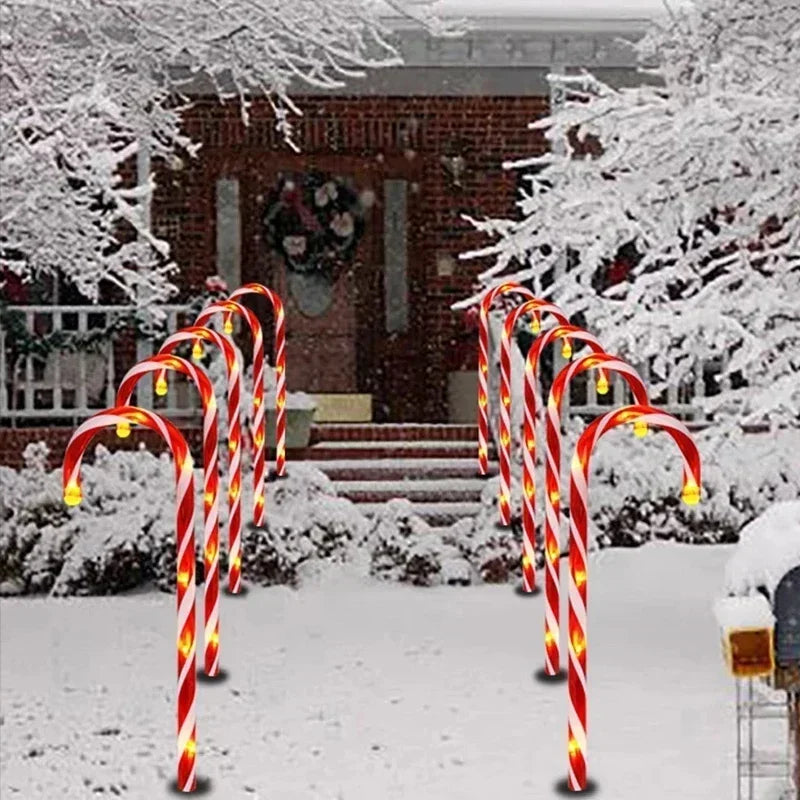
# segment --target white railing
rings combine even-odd
[[[598,394],[596,386],[597,370],[589,370],[575,377],[572,383],[570,394],[575,395],[569,402],[569,412],[573,415],[598,416],[618,406],[636,402],[628,386],[619,373],[609,373],[609,392],[604,395]],[[706,395],[706,384],[703,376],[705,365],[701,362],[696,367],[694,377],[675,385],[671,385],[659,396],[651,396],[652,404],[687,421],[697,423],[706,422],[706,417],[696,400]],[[646,386],[650,387],[653,381],[648,363],[639,365],[635,365]]]
[[[118,382],[122,375],[116,375],[112,340],[104,343],[96,353],[52,351],[46,359],[29,353],[11,365],[9,333],[0,326],[0,418],[14,423],[18,420],[76,421],[104,408],[113,406]],[[22,313],[28,332],[74,331],[80,334],[107,327],[113,318],[135,312],[134,306],[107,305],[101,306],[32,305],[10,307],[9,311]],[[590,370],[576,377],[571,388],[572,399],[565,397],[564,410],[574,415],[593,416],[604,413],[614,406],[632,402],[630,391],[620,376],[612,372],[609,392],[601,397],[596,390],[596,371]],[[199,416],[199,403],[196,391],[184,380],[170,379],[171,388],[165,398],[154,396],[151,382],[144,378],[138,382],[133,402],[180,417]],[[664,398],[654,399],[654,404],[691,422],[702,422],[706,419],[694,401],[705,394],[702,365],[693,380],[678,387],[670,385]],[[173,332],[191,321],[184,318],[185,306],[165,305],[167,331]],[[647,365],[638,367],[645,384],[651,383]],[[133,366],[134,359],[122,366],[123,372]],[[152,352],[152,340],[148,340],[147,354]]]
[[[18,420],[76,420],[113,405],[119,380],[135,359],[123,365],[123,374],[115,374],[114,341],[103,342],[93,351],[66,352],[55,349],[44,358],[35,354],[22,355],[11,364],[13,342],[9,340],[12,333],[0,326],[0,417],[13,423]],[[56,331],[74,332],[80,335],[108,327],[113,319],[133,313],[135,306],[111,305],[30,305],[9,307],[7,311],[22,314],[27,332],[47,335]],[[153,397],[152,384],[144,378],[136,385],[135,401],[149,407],[168,410],[178,416],[192,416],[198,413],[198,402],[194,392],[180,381],[165,398]],[[167,330],[171,332],[190,322],[182,319],[185,310],[184,306],[166,305],[161,307],[166,315]],[[153,340],[148,340],[148,353],[152,352]]]

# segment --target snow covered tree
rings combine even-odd
[[[381,9],[370,0],[118,0],[5,0],[0,8],[0,269],[31,278],[59,272],[89,298],[96,299],[101,282],[113,283],[132,299],[139,292],[161,301],[171,294],[169,248],[149,233],[142,207],[153,185],[131,186],[119,172],[144,146],[155,159],[196,153],[197,147],[180,132],[181,111],[188,105],[187,88],[199,75],[207,78],[221,100],[238,99],[245,122],[249,102],[256,96],[266,97],[274,110],[277,126],[291,143],[290,114],[301,113],[288,95],[291,82],[327,88],[343,87],[343,79],[363,75],[365,69],[397,64],[400,59],[377,15]],[[419,1],[393,0],[382,7],[414,17],[440,33],[448,33]]]
[[[638,364],[650,359],[654,371],[653,392],[688,379],[704,360],[719,364],[718,392],[703,402],[721,421],[744,422],[763,419],[797,425],[800,418],[800,21],[797,0],[700,0],[657,19],[646,36],[635,45],[643,65],[641,86],[615,89],[591,74],[552,76],[566,92],[565,105],[530,127],[543,130],[553,146],[546,155],[506,164],[525,173],[517,220],[473,220],[476,227],[497,241],[462,257],[494,257],[494,264],[479,277],[484,287],[509,279],[528,281],[536,292],[555,301],[571,316],[580,313],[608,350]],[[560,262],[569,264],[565,271],[547,273]]]

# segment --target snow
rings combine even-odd
[[[506,586],[422,589],[361,582],[344,571],[300,590],[252,588],[243,598],[222,597],[221,660],[230,677],[218,685],[198,683],[198,774],[211,780],[213,795],[232,800],[327,800],[365,797],[482,800],[489,796],[549,798],[565,775],[566,684],[542,685],[532,675],[542,665],[538,635],[543,612],[542,595],[523,599]],[[70,600],[2,600],[0,682],[3,715],[1,795],[22,800],[83,796],[163,797],[174,772],[174,601],[170,596],[147,593],[125,597]],[[663,545],[608,552],[592,563],[590,602],[589,770],[603,794],[618,800],[705,800],[730,796],[735,780],[735,723],[733,690],[719,653],[719,636],[709,609],[714,589],[708,575],[719,574],[730,549]],[[782,727],[777,726],[772,746],[778,748]]]
[[[765,628],[770,629],[774,627],[775,620],[769,603],[762,594],[728,597],[718,600],[714,605],[715,616],[722,630],[726,632],[739,629],[758,628]]]
[[[800,500],[777,502],[742,529],[740,541],[734,554],[726,568],[725,577],[726,589],[731,594],[742,595],[763,587],[772,595],[781,579],[789,570],[800,565]]]
[[[476,516],[482,507],[481,502],[460,502],[456,501],[434,502],[415,502],[411,502],[414,513],[424,518],[428,516],[440,516],[461,517]],[[380,512],[384,507],[386,503],[357,503],[357,509],[367,516],[372,516]]]
[[[463,17],[477,19],[492,17],[558,19],[576,19],[581,20],[587,17],[598,19],[646,19],[665,14],[666,10],[664,0],[494,0],[440,0],[431,6],[431,12],[442,17]],[[670,8],[676,8],[684,0],[668,0]]]

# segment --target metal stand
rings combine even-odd
[[[788,735],[784,752],[760,749],[756,745],[756,721],[772,720],[774,725],[782,719],[788,734],[791,717],[791,702],[788,696],[771,689],[759,680],[757,687],[755,679],[742,679],[736,681],[737,709],[737,800],[759,800],[756,791],[756,780],[766,778],[783,779],[786,787],[781,800],[790,800],[797,795],[791,794],[793,759]]]

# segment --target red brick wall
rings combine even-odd
[[[59,468],[63,461],[64,450],[72,435],[74,428],[36,427],[25,427],[16,429],[4,428],[0,430],[0,466],[19,468],[23,466],[22,452],[29,443],[44,441],[51,447],[48,462],[50,469]],[[102,443],[111,451],[137,449],[142,442],[151,453],[159,453],[167,449],[163,439],[154,431],[133,427],[130,436],[125,439],[118,438],[113,427],[98,433],[87,450],[85,458],[86,463],[92,463],[96,444]],[[189,444],[197,464],[202,464],[202,429],[181,426],[181,431]]]

